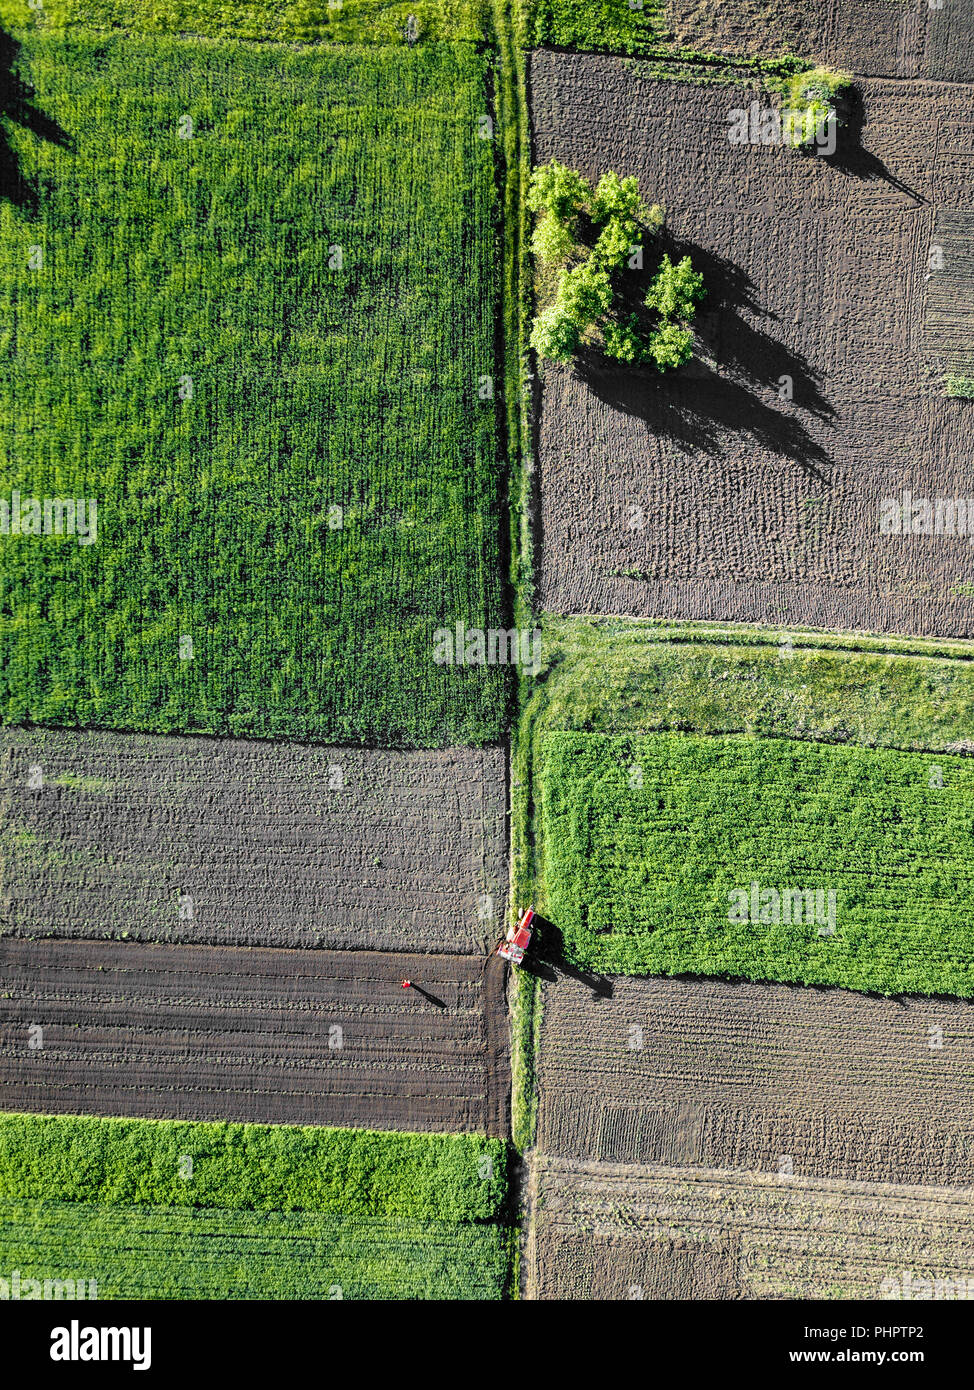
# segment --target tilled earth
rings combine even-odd
[[[503,748],[393,752],[198,738],[8,729],[0,732],[0,933],[188,942],[206,944],[483,954],[500,933],[506,892],[505,755]]]
[[[751,54],[762,57],[786,53],[799,54],[832,67],[850,69],[857,74],[902,77],[926,76],[945,80],[965,80],[973,75],[970,44],[974,34],[974,12],[964,0],[946,0],[938,10],[927,0],[842,0],[841,5],[828,0],[666,0],[666,21],[678,44],[710,52]]]
[[[539,1061],[539,1148],[546,1154],[570,1160],[748,1170],[801,1177],[947,1186],[974,1184],[974,1003],[931,998],[879,999],[852,992],[706,980],[613,978],[609,997],[564,976],[545,990]]]
[[[630,60],[539,51],[530,58],[535,162],[557,158],[594,178],[608,168],[638,176],[646,196],[664,203],[674,252],[691,254],[710,287],[700,320],[697,359],[677,375],[605,369],[594,358],[572,369],[545,365],[538,441],[542,544],[540,600],[549,611],[772,623],[960,636],[974,635],[974,547],[969,534],[881,534],[883,499],[974,499],[974,464],[968,444],[974,421],[974,402],[944,398],[941,385],[967,329],[970,271],[964,215],[974,199],[974,124],[970,117],[970,87],[919,80],[865,80],[834,159],[773,146],[729,143],[730,112],[771,99],[735,86],[699,86],[655,79]],[[935,246],[943,252],[942,269],[929,269]]]
[[[974,1195],[971,1190],[792,1178],[715,1169],[690,1170],[657,1165],[625,1166],[538,1158],[533,1169],[535,1224],[528,1260],[529,1295],[545,1299],[806,1299],[918,1297],[969,1298],[974,1236]],[[907,1279],[913,1291],[901,1292]]]
[[[508,1133],[509,1079],[506,967],[498,958],[371,952],[231,948],[53,939],[30,941],[0,938],[0,1097],[6,1110],[418,1130]]]

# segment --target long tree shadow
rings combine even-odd
[[[31,213],[37,212],[39,204],[39,191],[36,177],[25,174],[9,139],[7,123],[11,121],[30,131],[39,139],[51,142],[63,148],[72,148],[72,142],[68,133],[33,102],[34,89],[23,81],[16,66],[21,46],[11,35],[0,29],[0,197]]]
[[[848,176],[868,181],[883,181],[912,199],[919,205],[929,201],[919,192],[894,175],[878,157],[863,146],[862,135],[865,122],[865,110],[860,92],[854,87],[844,99],[843,122],[838,131],[836,149],[833,155],[817,155],[810,151],[805,152],[806,158],[821,158],[833,169]]]
[[[812,477],[824,482],[830,455],[810,434],[795,411],[798,407],[826,422],[835,413],[820,389],[821,377],[804,356],[754,325],[753,318],[775,319],[759,302],[753,282],[740,267],[702,246],[663,235],[658,243],[675,261],[689,254],[694,267],[702,273],[708,294],[701,307],[698,355],[681,370],[661,374],[651,368],[611,366],[597,350],[583,350],[576,359],[576,371],[597,397],[618,411],[643,420],[651,434],[670,438],[687,453],[702,452],[718,457],[728,452],[730,436],[749,435],[769,451],[791,459]],[[623,312],[641,314],[646,285],[656,269],[654,264],[627,282]],[[791,379],[792,398],[777,408],[756,392],[775,388],[784,376]],[[721,376],[707,358],[719,356],[733,375]]]
[[[693,242],[665,237],[664,246],[674,260],[689,256],[695,268],[703,274],[708,293],[700,308],[720,321],[720,341],[714,345],[724,366],[762,386],[776,385],[783,376],[790,377],[793,387],[793,404],[825,421],[834,415],[834,409],[822,394],[822,373],[812,366],[804,355],[772,335],[757,328],[751,320],[758,317],[774,322],[778,317],[758,302],[756,286],[743,269],[710,249]],[[742,316],[741,309],[748,309],[751,319]]]

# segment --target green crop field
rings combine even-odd
[[[413,17],[415,38],[479,40],[485,36],[490,17],[490,0],[219,0],[84,0],[44,0],[41,9],[32,11],[26,0],[0,0],[0,23],[13,28],[35,25],[43,29],[63,31],[78,26],[88,29],[178,34],[251,40],[346,41],[350,39],[390,43],[406,42],[408,21]]]
[[[962,757],[823,745],[788,740],[664,733],[633,737],[561,732],[542,736],[536,750],[536,795],[541,805],[542,885],[539,907],[563,935],[567,956],[578,964],[609,973],[703,974],[834,985],[886,994],[903,992],[974,995],[974,763]],[[818,909],[782,905],[786,891],[822,893]]]
[[[503,1224],[507,1187],[506,1144],[469,1135],[420,1135],[288,1127],[0,1115],[0,1271],[6,1279],[14,1269],[22,1280],[95,1280],[100,1298],[500,1298],[507,1288],[511,1259],[510,1230]]]
[[[246,1299],[495,1300],[502,1296],[510,1259],[508,1233],[496,1226],[452,1226],[441,1221],[405,1222],[298,1212],[239,1212],[231,1210],[109,1206],[50,1202],[0,1203],[0,1257],[6,1271],[18,1270],[22,1292],[25,1280],[77,1280],[95,1281],[99,1299]]]
[[[0,717],[3,721],[414,745],[493,741],[504,728],[506,684],[500,668],[439,666],[431,659],[435,628],[498,626],[502,604],[497,406],[484,382],[493,376],[499,272],[493,141],[480,138],[488,109],[487,58],[466,43],[410,48],[307,48],[43,31],[22,33],[16,64],[23,86],[18,118],[4,124],[24,185],[0,206],[1,499],[32,514],[28,499],[76,498],[96,503],[96,536],[0,534]]]

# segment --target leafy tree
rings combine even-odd
[[[535,319],[530,343],[540,357],[569,363],[584,343],[600,342],[606,357],[629,365],[649,364],[661,371],[681,365],[692,354],[692,334],[689,325],[704,294],[703,277],[693,269],[689,256],[676,263],[664,254],[640,309],[627,308],[620,278],[627,272],[634,248],[662,225],[663,215],[659,206],[646,207],[635,177],[622,178],[612,170],[602,175],[594,192],[581,175],[554,161],[533,172],[527,204],[538,216],[531,247],[539,263],[562,265],[552,301]]]
[[[570,227],[549,214],[541,218],[537,223],[532,236],[531,249],[537,260],[543,264],[560,264],[566,261],[575,247],[575,237]]]
[[[648,353],[650,358],[660,371],[678,367],[686,363],[692,355],[692,331],[673,322],[665,322],[651,336],[648,347]]]
[[[662,257],[659,270],[645,297],[646,308],[654,309],[665,319],[673,319],[685,322],[694,318],[697,303],[704,296],[703,276],[693,270],[689,256],[674,264],[668,254]]]
[[[647,360],[647,345],[639,332],[637,315],[633,314],[623,321],[609,321],[604,328],[604,344],[606,356],[628,365],[640,364]]]
[[[540,358],[569,363],[578,351],[581,337],[576,327],[558,304],[553,304],[540,312],[533,325],[530,337],[530,345]]]
[[[535,170],[531,179],[527,196],[528,209],[537,214],[548,213],[565,225],[576,216],[591,196],[590,186],[581,174],[553,160]]]
[[[593,222],[600,227],[611,217],[633,220],[644,225],[649,223],[650,213],[639,193],[638,181],[633,175],[622,179],[613,171],[608,171],[600,179],[591,202],[591,214]]]
[[[601,315],[609,312],[612,304],[613,293],[608,273],[590,259],[565,272],[560,282],[555,301],[578,327],[581,332],[592,325]]]
[[[842,124],[842,103],[852,83],[851,74],[820,67],[796,74],[788,82],[788,108],[785,112],[784,131],[789,143],[796,147],[812,144],[830,119],[834,118],[838,124]]]

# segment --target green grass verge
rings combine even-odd
[[[619,619],[591,620],[548,617],[543,625],[542,672],[526,710],[527,728],[535,734],[559,729],[612,733],[670,730],[710,733],[745,733],[916,750],[974,751],[971,711],[974,707],[974,643],[763,629],[642,623]],[[531,777],[526,754],[514,774],[522,785]]]
[[[454,39],[476,41],[486,36],[490,7],[489,0],[330,0],[195,0],[44,0],[41,10],[31,10],[26,0],[0,0],[0,24],[19,33],[30,27],[61,32],[75,28],[264,41],[405,43],[410,16],[416,22],[412,31],[420,40]]]
[[[95,1279],[101,1298],[499,1298],[505,1294],[511,1273],[512,1234],[506,1225],[507,1147],[503,1141],[468,1135],[429,1135],[291,1127],[0,1114],[0,1278],[18,1270],[22,1279]]]
[[[493,142],[477,135],[489,98],[486,59],[467,44],[405,49],[309,49],[39,33],[25,38],[19,64],[33,106],[63,129],[70,144],[40,139],[15,121],[7,132],[25,174],[38,179],[38,210],[0,203],[0,411],[6,424],[0,449],[4,496],[95,498],[99,539],[82,547],[73,536],[0,536],[0,718],[6,721],[410,745],[493,742],[505,728],[506,682],[501,668],[438,666],[431,658],[435,628],[503,626],[497,406],[477,393],[481,376],[494,376],[500,283]],[[179,138],[182,116],[192,119],[192,138]]]
[[[701,974],[830,985],[882,993],[974,994],[974,761],[958,757],[764,739],[664,733],[638,737],[560,732],[539,739],[536,764],[543,848],[541,910],[561,931],[569,959],[590,969],[624,974]],[[737,920],[734,893],[754,883],[762,890],[809,890],[835,893],[834,921],[824,907],[817,918]]]

